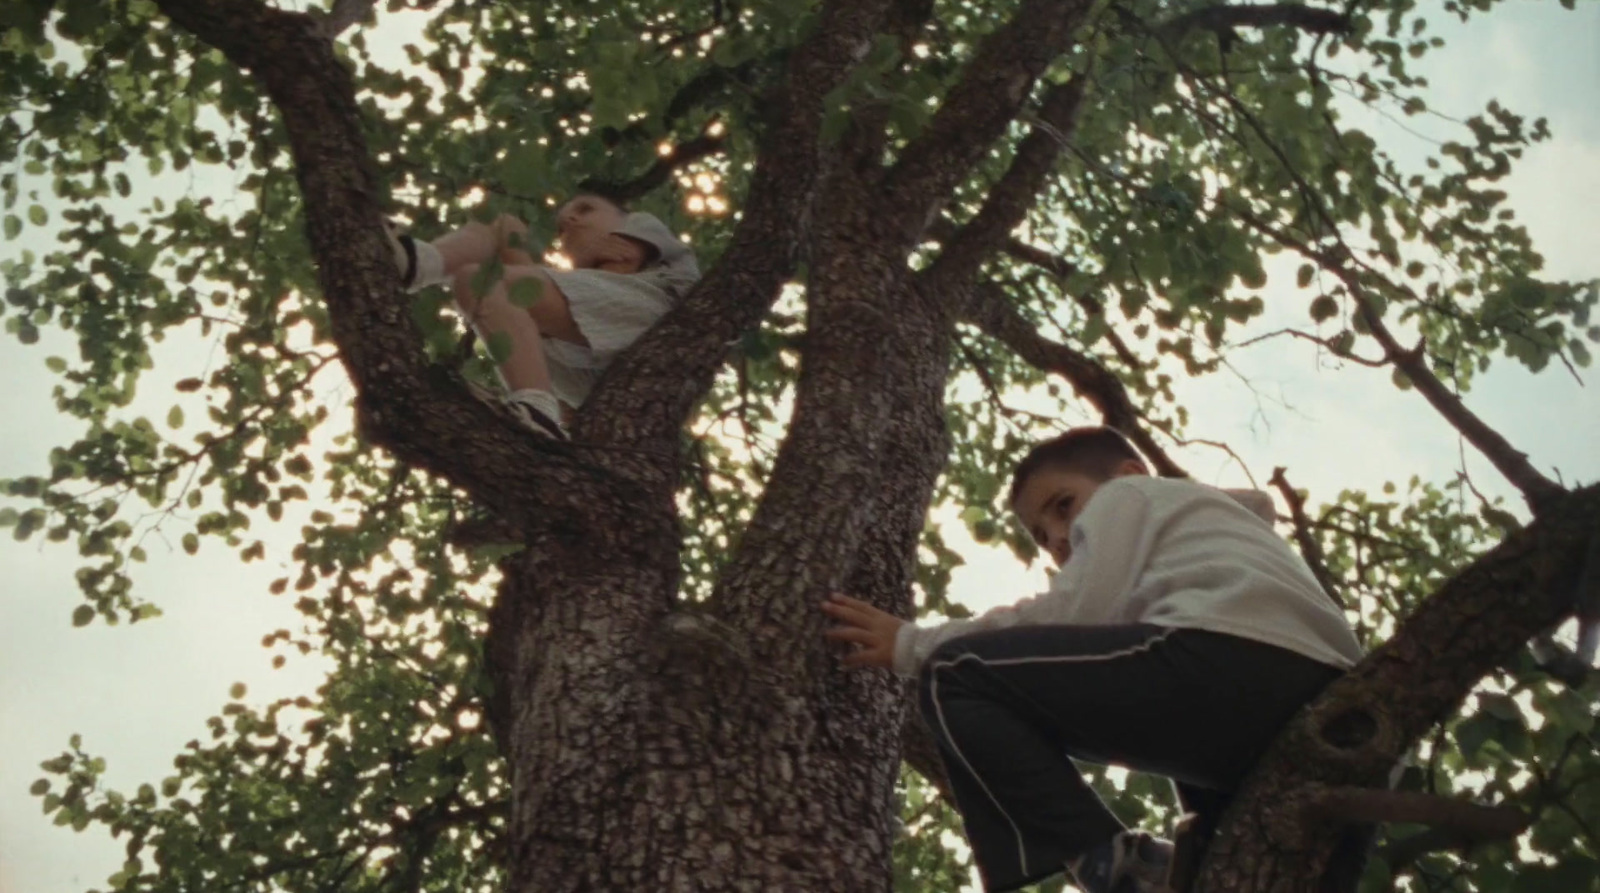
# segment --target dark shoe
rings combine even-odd
[[[567,434],[559,419],[550,415],[539,403],[544,402],[532,395],[548,396],[540,392],[528,391],[515,391],[502,397],[502,403],[524,427],[538,435],[562,441],[569,439]],[[554,403],[553,397],[548,401]]]
[[[1173,854],[1173,844],[1140,831],[1123,831],[1106,844],[1087,853],[1074,874],[1085,893],[1171,893],[1167,880]]]

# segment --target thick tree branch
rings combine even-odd
[[[1385,354],[1434,408],[1488,459],[1518,489],[1536,513],[1555,499],[1564,490],[1533,467],[1526,456],[1467,407],[1463,400],[1449,389],[1428,367],[1421,343],[1409,350],[1402,347],[1382,319],[1358,277],[1340,265],[1335,272],[1347,286],[1356,302],[1358,315],[1383,349]]]
[[[1054,59],[1068,47],[1073,31],[1091,7],[1082,0],[1025,0],[1011,20],[987,37],[925,129],[902,152],[887,177],[883,194],[893,206],[895,216],[916,226],[919,233],[927,224],[933,212],[965,177],[1022,110],[1035,83]]]
[[[1420,793],[1367,788],[1335,787],[1319,790],[1308,799],[1306,806],[1315,821],[1352,824],[1403,823],[1419,824],[1448,830],[1466,840],[1484,840],[1517,836],[1531,823],[1531,817],[1515,806],[1496,806],[1482,805],[1455,798]]]
[[[222,3],[203,0],[161,0],[159,6],[175,23],[216,48],[259,80],[283,117],[305,206],[308,234],[339,355],[359,394],[359,420],[364,433],[406,462],[440,474],[513,519],[532,511],[527,496],[561,469],[573,470],[573,449],[534,443],[525,433],[474,399],[443,369],[426,365],[422,339],[399,292],[398,276],[381,227],[376,184],[351,78],[314,17],[272,9],[257,0]]]
[[[980,268],[1024,220],[1053,169],[1065,145],[1072,138],[1087,89],[1085,76],[1079,76],[1050,88],[1041,105],[1037,121],[1019,145],[1008,169],[989,191],[982,207],[967,223],[947,235],[941,235],[942,251],[935,261],[920,277],[923,288],[940,293],[952,293],[970,283]]]
[[[1332,10],[1291,3],[1258,5],[1254,4],[1219,5],[1200,8],[1179,16],[1159,26],[1160,31],[1170,39],[1179,37],[1192,30],[1227,31],[1240,27],[1264,28],[1278,26],[1288,26],[1312,33],[1345,33],[1351,30],[1353,23],[1349,16]]]
[[[1286,469],[1282,466],[1275,468],[1269,481],[1282,495],[1289,509],[1293,528],[1293,535],[1305,561],[1312,571],[1323,591],[1338,608],[1342,610],[1346,607],[1333,584],[1326,562],[1326,558],[1313,532],[1311,523],[1305,512],[1304,500],[1296,490],[1290,485],[1285,476]]]
[[[646,171],[628,180],[611,181],[595,179],[585,179],[578,184],[579,191],[588,191],[620,201],[627,202],[640,198],[667,182],[675,171],[698,160],[722,152],[726,137],[706,133],[674,145],[667,154],[658,155],[657,159]]]
[[[675,454],[678,434],[693,405],[707,389],[730,344],[760,320],[794,270],[805,235],[812,193],[824,166],[819,137],[826,95],[843,82],[866,52],[886,13],[889,1],[838,2],[827,3],[812,34],[793,52],[784,79],[767,103],[767,127],[740,222],[722,259],[673,313],[669,314],[613,365],[579,415],[574,429],[578,437]],[[668,489],[677,477],[665,466],[656,484]]]
[[[1153,463],[1158,474],[1170,477],[1187,477],[1186,472],[1172,460],[1139,421],[1139,416],[1121,380],[1097,361],[1065,345],[1045,338],[1011,306],[1003,290],[993,283],[983,283],[974,289],[962,312],[963,319],[1012,349],[1019,357],[1039,369],[1062,376],[1099,411],[1106,424],[1127,435]]]
[[[327,39],[332,40],[345,30],[363,20],[376,5],[376,0],[336,0],[332,9],[321,20],[321,31]]]
[[[1600,530],[1600,488],[1598,484],[1554,498],[1532,524],[1502,541],[1440,587],[1403,622],[1394,636],[1328,689],[1284,730],[1247,780],[1211,846],[1195,893],[1232,890],[1238,885],[1226,866],[1261,866],[1284,860],[1314,867],[1326,864],[1332,844],[1314,823],[1298,820],[1325,787],[1378,787],[1414,742],[1456,709],[1475,684],[1534,637],[1570,616],[1586,553]]]

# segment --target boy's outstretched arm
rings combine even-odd
[[[845,667],[878,667],[891,670],[893,666],[897,636],[905,621],[857,599],[835,593],[822,606],[822,610],[840,623],[824,632],[825,637],[834,641],[852,644],[857,647],[841,659]]]

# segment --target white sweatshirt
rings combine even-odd
[[[1048,591],[975,617],[930,627],[902,626],[895,645],[894,668],[901,675],[913,675],[939,644],[962,634],[1019,625],[1098,625],[1140,623],[1214,631],[1272,644],[1336,667],[1349,668],[1363,657],[1348,621],[1320,587],[1306,565],[1273,530],[1274,511],[1271,496],[1259,491],[1226,491],[1189,481],[1133,475],[1111,479],[1097,488],[1070,530],[1072,555],[1055,576]]]

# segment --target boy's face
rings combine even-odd
[[[558,236],[562,250],[576,268],[595,268],[604,257],[608,241],[617,238],[611,234],[625,221],[627,215],[612,202],[596,196],[580,194],[563,205],[557,213]]]
[[[1018,492],[1013,508],[1036,543],[1051,556],[1058,566],[1064,565],[1071,556],[1070,533],[1073,524],[1103,481],[1076,471],[1056,468],[1042,468],[1026,479]],[[1140,463],[1130,460],[1117,467],[1111,478],[1127,475],[1148,473]]]

